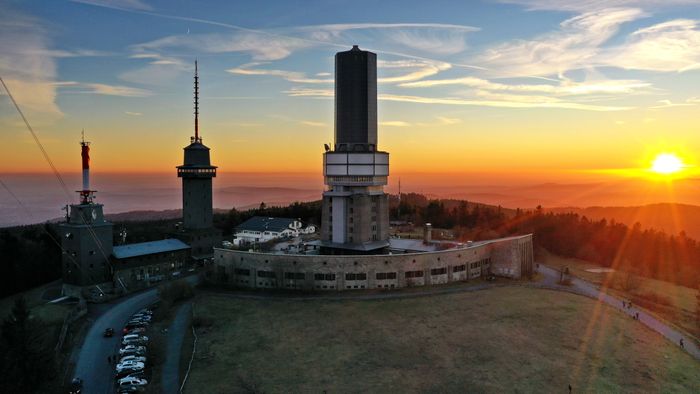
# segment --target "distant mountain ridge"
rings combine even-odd
[[[658,203],[640,206],[624,207],[608,207],[594,206],[585,208],[567,207],[545,208],[545,212],[561,213],[572,212],[594,220],[599,220],[604,218],[609,221],[613,220],[631,226],[638,222],[645,228],[651,228],[664,231],[668,234],[678,235],[682,230],[691,238],[700,239],[700,206],[687,204],[665,203]]]

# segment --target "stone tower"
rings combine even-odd
[[[323,194],[321,237],[322,252],[330,254],[373,254],[385,252],[389,244],[389,229],[388,198],[383,189],[389,174],[389,153],[377,150],[377,87],[376,54],[361,50],[356,45],[351,50],[337,53],[335,57],[335,142],[332,150],[328,149],[324,156],[324,181],[328,188]]]
[[[109,259],[113,248],[113,224],[105,220],[103,212],[103,205],[93,202],[95,191],[90,189],[89,165],[90,159],[89,154],[89,143],[84,140],[80,141],[82,162],[83,189],[79,191],[80,199],[78,204],[72,204],[66,207],[66,222],[59,224],[63,252],[62,257],[62,265],[63,289],[65,295],[80,296],[82,287],[98,285],[111,281],[112,272]]]
[[[182,178],[183,218],[182,227],[177,236],[192,246],[192,254],[194,258],[211,256],[213,252],[212,248],[218,241],[218,232],[213,227],[213,211],[212,178],[216,176],[217,167],[211,165],[210,156],[210,149],[202,143],[202,139],[199,134],[198,121],[198,79],[197,62],[195,62],[194,90],[195,124],[195,132],[188,146],[184,148],[184,164],[177,167],[177,176]]]

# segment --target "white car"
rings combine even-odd
[[[130,335],[125,335],[122,340],[122,345],[129,345],[144,344],[148,342],[149,338],[146,336],[141,336],[137,334],[128,334]]]
[[[144,363],[135,361],[125,361],[125,362],[118,364],[117,363],[116,369],[117,373],[120,373],[126,370],[135,371],[144,369],[145,365]]]
[[[122,355],[128,353],[137,352],[135,353],[141,352],[145,353],[146,352],[146,348],[144,346],[129,345],[122,347],[119,351],[120,355]]]
[[[128,376],[126,377],[118,380],[119,387],[120,386],[124,386],[128,385],[137,386],[143,386],[147,384],[148,383],[146,379],[142,379]]]
[[[119,363],[122,363],[126,361],[134,361],[146,363],[146,357],[142,356],[132,355],[126,355],[120,359]]]

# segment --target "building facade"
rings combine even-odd
[[[115,286],[131,291],[153,285],[165,280],[176,278],[183,275],[183,271],[191,267],[189,256],[191,247],[176,238],[155,241],[122,245],[113,247],[113,265]]]
[[[315,226],[311,225],[304,227],[302,222],[297,219],[255,216],[240,224],[235,228],[234,232],[233,245],[240,246],[248,244],[262,243],[277,239],[284,238],[296,237],[303,234],[313,234],[315,231]]]
[[[383,288],[387,289],[440,284],[471,280],[490,274],[511,278],[519,278],[533,273],[533,251],[531,235],[514,237],[473,243],[467,246],[432,252],[360,256],[346,255],[303,255],[260,253],[215,248],[215,276],[224,283],[245,288],[274,289],[296,289],[310,291],[333,291]]]
[[[332,151],[329,146],[324,154],[324,179],[327,189],[323,194],[321,233],[321,251],[326,254],[372,254],[383,253],[389,245],[389,224],[388,197],[383,189],[389,174],[389,153],[377,150],[377,97],[376,54],[361,50],[356,45],[351,50],[337,53],[335,57],[335,141]]]

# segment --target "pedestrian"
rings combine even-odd
[[[680,342],[679,340],[680,346],[683,350],[684,348],[684,342],[683,338],[680,338]]]
[[[111,356],[108,355],[107,360],[109,365],[110,364],[111,366]]]
[[[569,394],[573,393],[572,392],[572,387],[569,383],[568,387],[569,391]]]
[[[622,305],[623,309],[626,307],[626,303],[623,299],[622,301]]]
[[[639,312],[636,312],[635,317],[636,315],[636,320],[639,320]]]

